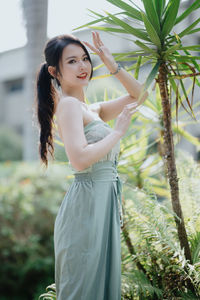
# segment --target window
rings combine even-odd
[[[12,93],[20,91],[22,91],[24,87],[24,79],[22,78],[18,78],[16,79],[5,81],[5,89],[7,93]]]

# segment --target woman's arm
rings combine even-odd
[[[128,128],[131,119],[132,113],[135,112],[133,104],[126,108],[117,121],[114,130],[101,140],[93,144],[88,144],[84,133],[83,120],[81,105],[79,101],[75,98],[71,97],[64,98],[66,99],[61,99],[57,107],[57,120],[59,124],[61,131],[65,148],[66,153],[73,167],[79,171],[83,170],[91,165],[96,162],[107,154],[120,139]]]
[[[139,105],[144,102],[148,95],[147,91],[143,92],[144,85],[140,83],[125,70],[126,69],[121,68],[115,75],[127,91],[128,95],[123,96],[116,99],[105,102],[100,102],[100,111],[99,115],[104,121],[108,121],[117,117],[122,111],[124,106],[131,103],[135,102]],[[92,32],[94,46],[90,45],[88,42],[84,42],[90,49],[97,53],[103,62],[110,72],[114,73],[117,69],[118,65],[111,54],[109,50],[103,43],[101,40],[98,32]],[[138,100],[141,94],[141,98],[138,103]]]

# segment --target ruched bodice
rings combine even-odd
[[[97,142],[99,141],[108,135],[113,130],[108,124],[101,120],[93,120],[88,124],[84,127],[84,131],[88,144],[92,144]],[[98,162],[103,161],[108,161],[117,162],[120,150],[120,140],[105,156],[98,161]],[[78,171],[69,163],[70,167],[73,173],[86,173],[91,170],[92,166],[91,166],[87,168],[82,171]]]

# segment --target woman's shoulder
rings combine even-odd
[[[81,107],[81,103],[80,102],[77,98],[69,96],[65,97],[60,98],[59,102],[57,104],[55,113],[56,115],[62,113],[64,111],[73,109],[77,109],[77,107]]]
[[[71,104],[80,105],[80,101],[75,97],[71,96],[64,96],[66,97],[61,97],[58,103],[57,107],[63,106],[61,107]]]

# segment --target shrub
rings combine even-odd
[[[53,237],[53,227],[56,213],[71,180],[70,175],[68,178],[69,170],[65,165],[50,165],[48,171],[44,172],[38,163],[5,163],[0,165],[0,221],[1,225],[0,232],[0,294],[0,299],[13,299],[18,300],[37,299],[48,283],[54,281],[54,260]]]
[[[14,161],[23,159],[22,158],[22,139],[20,135],[18,134],[13,130],[7,127],[1,127],[0,130],[0,142],[1,140],[0,147],[0,161],[5,161],[9,160]]]

